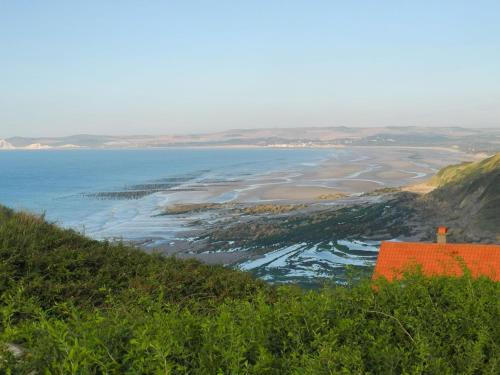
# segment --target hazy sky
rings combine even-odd
[[[145,1],[46,1],[0,0],[0,138],[15,135],[66,135],[78,133],[145,134],[200,132],[233,128],[306,126],[447,125],[500,127],[500,1],[421,0],[417,1],[311,1],[274,0]]]

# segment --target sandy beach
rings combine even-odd
[[[473,155],[446,149],[420,148],[397,148],[346,147],[333,149],[329,158],[315,165],[301,165],[291,170],[253,176],[235,181],[214,181],[193,185],[183,186],[184,191],[160,193],[163,198],[162,206],[159,210],[168,211],[176,208],[180,205],[187,205],[187,209],[179,214],[173,214],[166,218],[185,230],[177,232],[174,241],[164,242],[152,242],[155,248],[160,248],[164,253],[184,258],[195,258],[208,263],[234,264],[245,260],[249,255],[244,252],[212,251],[205,251],[203,241],[192,241],[196,237],[210,232],[214,228],[260,217],[267,217],[276,213],[264,212],[247,216],[237,209],[243,207],[255,207],[266,204],[276,206],[289,204],[301,205],[300,211],[306,213],[311,210],[323,210],[329,207],[339,207],[377,200],[377,195],[362,195],[381,189],[401,187],[405,190],[417,192],[427,192],[431,188],[424,183],[441,168],[448,165],[474,159]],[[294,215],[293,211],[284,215]]]
[[[296,170],[279,172],[270,175],[254,176],[245,180],[230,182],[209,183],[195,187],[200,190],[175,193],[167,193],[169,204],[185,203],[228,202],[255,203],[264,201],[269,202],[302,202],[317,203],[337,200],[342,196],[354,196],[384,188],[419,185],[430,178],[437,170],[445,166],[473,159],[472,155],[453,150],[434,148],[398,148],[347,147],[334,149],[330,158],[314,166],[299,166]]]

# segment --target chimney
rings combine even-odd
[[[447,240],[446,238],[448,230],[448,228],[444,226],[439,226],[437,230],[437,243],[442,244],[446,244]]]

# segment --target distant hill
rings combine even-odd
[[[455,127],[384,127],[350,128],[343,126],[331,127],[275,128],[259,129],[236,129],[210,133],[166,135],[139,135],[129,136],[95,135],[82,134],[64,137],[12,137],[4,140],[16,148],[25,148],[29,146],[38,144],[55,148],[66,148],[70,145],[74,147],[121,149],[126,148],[169,147],[249,146],[270,147],[322,147],[347,145],[356,146],[374,146],[431,147],[446,147],[473,153],[482,152],[492,153],[500,151],[500,129],[470,129]]]

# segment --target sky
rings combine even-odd
[[[500,1],[421,0],[417,1],[324,1],[234,0],[130,1],[122,0],[48,1],[0,0],[0,137],[18,136],[61,136],[73,134],[182,134],[241,128],[321,126],[439,126],[500,127]]]

